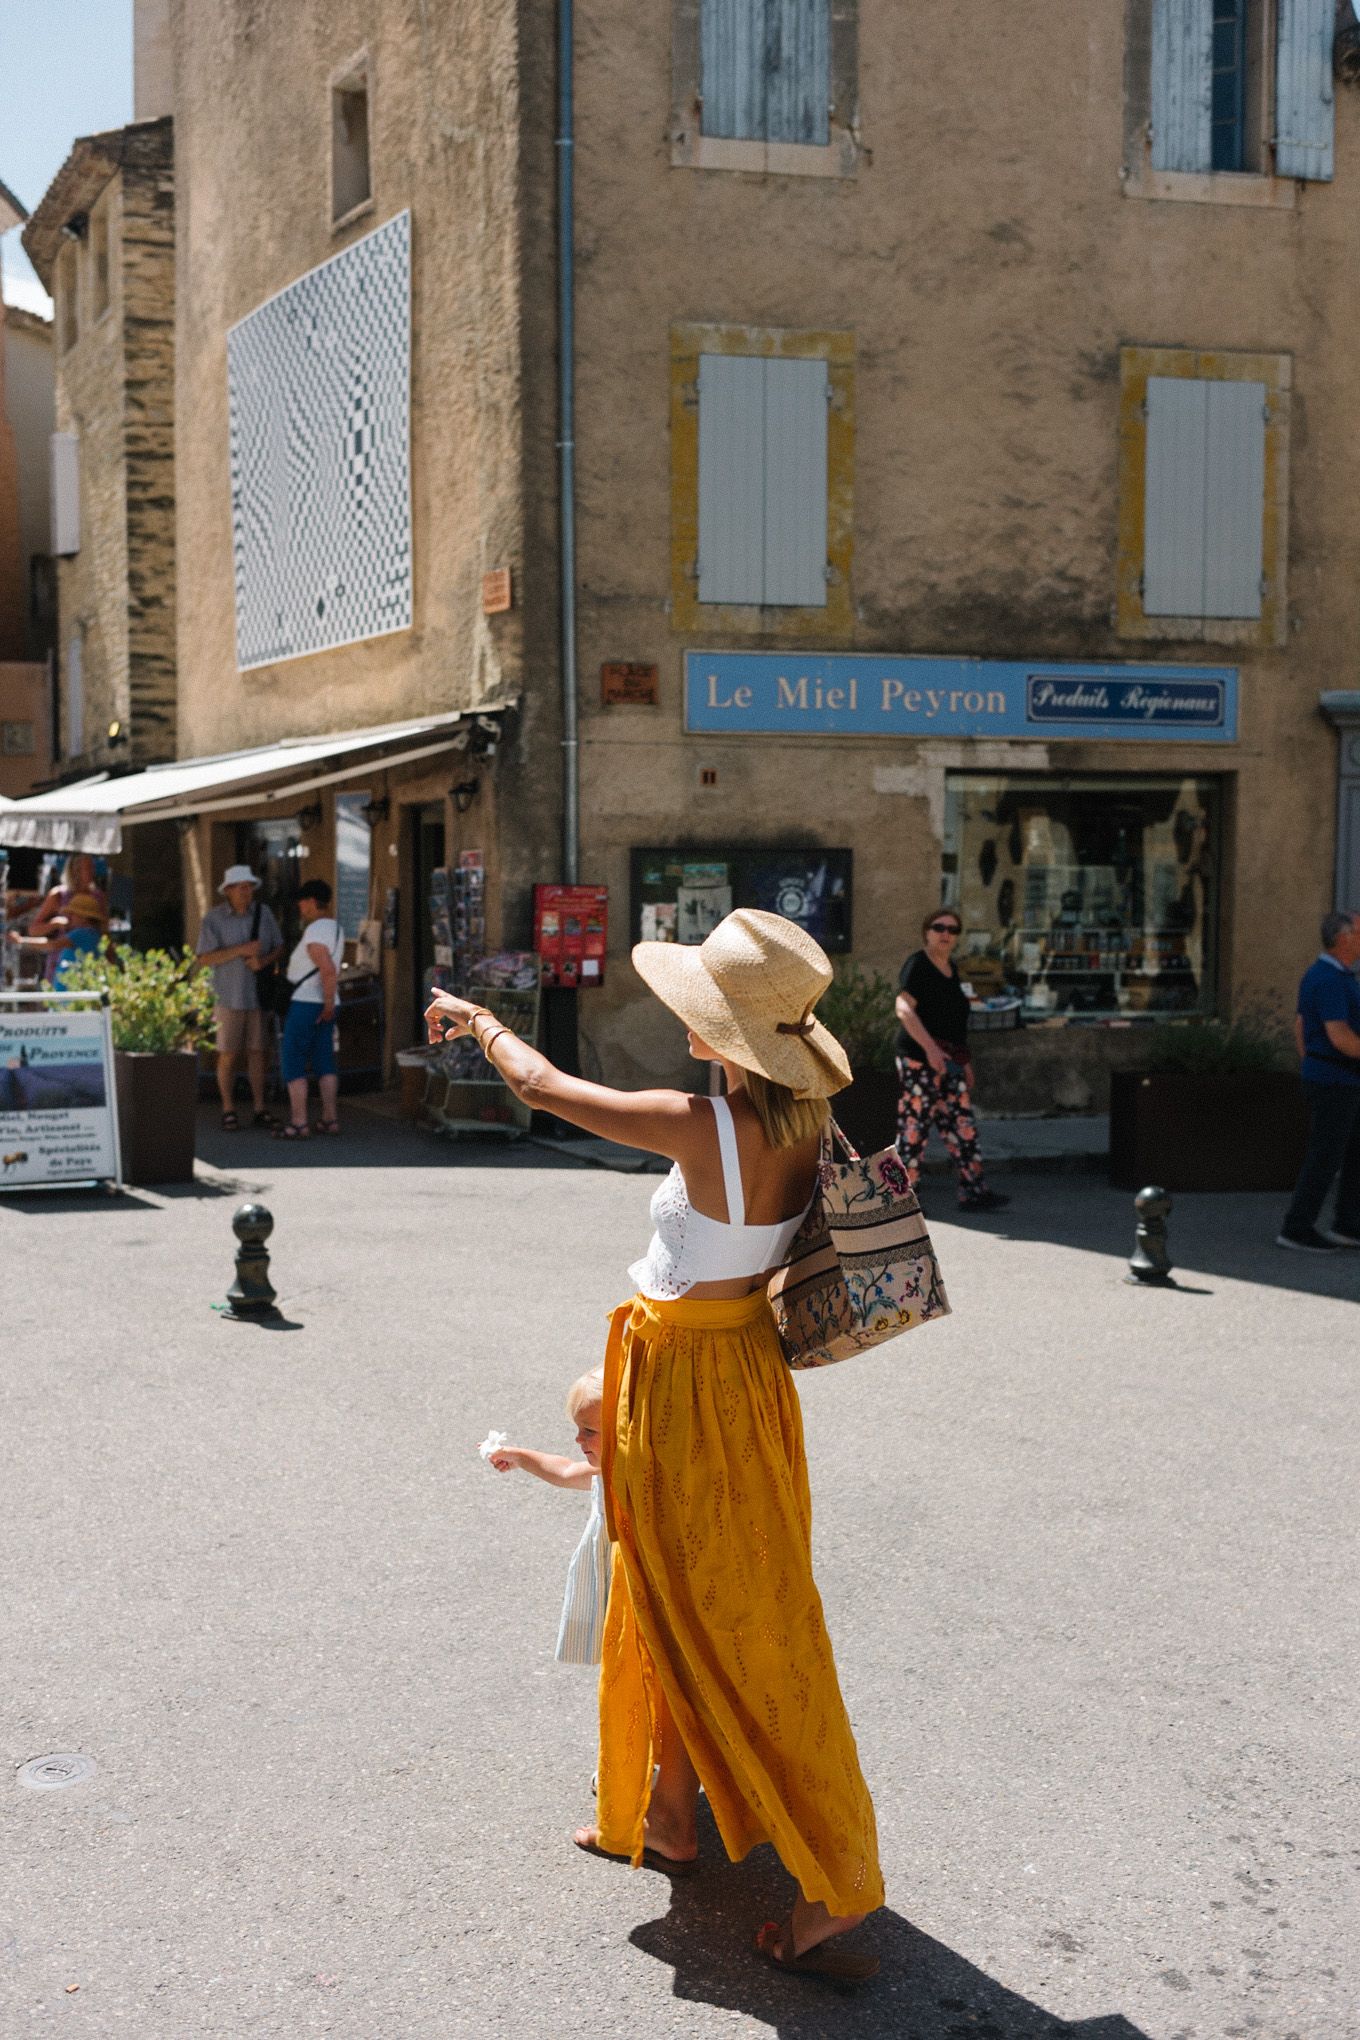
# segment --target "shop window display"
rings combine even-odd
[[[942,900],[959,912],[964,932],[957,961],[978,999],[1018,997],[1027,1021],[1060,1015],[1102,1017],[1202,1013],[1214,1010],[1214,967],[1218,903],[1219,789],[1215,781],[1190,777],[1078,777],[950,774],[947,784]]]
[[[700,944],[733,908],[757,908],[777,912],[799,923],[831,955],[850,950],[853,854],[845,849],[720,848],[634,849],[631,853],[632,940],[672,941],[691,946]]]

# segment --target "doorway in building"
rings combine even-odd
[[[424,1039],[424,1030],[421,1018],[430,998],[435,964],[431,901],[432,876],[445,862],[444,804],[437,801],[412,808],[414,894],[413,907],[413,933],[414,989],[418,1039]]]
[[[271,907],[284,937],[286,952],[290,952],[300,938],[302,925],[297,906],[297,892],[303,876],[301,868],[301,831],[297,818],[237,823],[236,861],[248,864],[262,882],[258,897]]]

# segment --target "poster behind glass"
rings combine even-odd
[[[353,942],[358,939],[361,923],[369,918],[371,832],[363,812],[372,795],[365,791],[338,795],[336,799],[336,875],[335,916],[347,940]]]
[[[830,954],[846,953],[850,949],[853,854],[849,850],[714,848],[689,850],[645,849],[631,852],[633,940],[673,941],[690,947],[700,943],[734,907],[758,908],[782,914],[804,928]]]
[[[1052,777],[949,775],[941,898],[959,912],[963,927],[959,961],[980,997],[1018,995],[1028,1020],[1054,1016],[1128,1017],[1213,1012],[1215,1001],[1214,968],[1218,909],[1219,791],[1216,781],[1192,777]]]

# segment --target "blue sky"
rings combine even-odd
[[[133,0],[0,0],[0,49],[4,54],[6,112],[0,126],[0,179],[30,211],[38,204],[76,137],[125,124],[133,118],[132,31]],[[14,231],[0,240],[5,300],[44,310],[47,303]]]

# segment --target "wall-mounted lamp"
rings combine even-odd
[[[310,832],[320,826],[323,815],[322,804],[318,802],[301,808],[298,814],[298,821],[300,829],[305,832]]]
[[[359,811],[371,832],[381,822],[387,821],[390,815],[390,797],[385,795],[378,799],[370,798]]]
[[[128,737],[123,729],[120,720],[116,719],[109,724],[107,740],[110,746],[114,746],[128,743]]]
[[[456,813],[461,815],[467,811],[479,792],[480,782],[477,777],[454,785],[450,789],[450,796]]]
[[[82,211],[74,214],[62,225],[61,232],[64,237],[82,243],[87,238],[89,223],[88,213]]]

